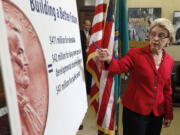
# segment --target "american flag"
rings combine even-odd
[[[98,60],[96,56],[97,56],[96,48],[93,44],[94,42],[101,48],[108,48],[111,53],[113,53],[114,41],[114,9],[114,0],[96,0],[96,3],[94,17],[92,25],[91,35],[90,40],[90,44],[88,53],[88,57],[86,66],[88,70],[92,75],[92,81],[90,97],[90,105],[94,111],[96,115],[97,125],[99,130],[107,134],[114,135],[115,121],[115,109],[114,88],[114,76],[109,72],[101,69],[101,65],[102,63]]]

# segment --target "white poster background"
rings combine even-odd
[[[79,22],[75,23],[61,19],[56,17],[56,22],[53,16],[50,16],[36,12],[31,10],[31,6],[30,2],[33,2],[34,0],[11,0],[18,8],[22,10],[33,26],[39,38],[43,51],[47,68],[49,92],[48,111],[46,126],[44,131],[44,135],[74,135],[77,131],[82,121],[87,110],[87,98],[86,94],[84,76],[83,70],[82,53],[76,55],[70,59],[60,60],[57,62],[53,62],[52,55],[62,53],[68,52],[72,52],[75,50],[81,50],[81,47],[79,31]],[[13,77],[12,69],[9,70],[11,71],[8,75],[5,69],[12,68],[9,55],[6,31],[4,27],[5,26],[4,22],[0,21],[0,37],[1,53],[1,61],[4,81],[5,85],[6,97],[7,99],[11,126],[13,135],[20,135],[19,122],[19,117],[17,117],[18,112],[17,109],[17,105],[16,93],[14,92],[10,94],[11,91],[15,89],[14,79],[9,79]],[[39,2],[46,2],[57,9],[60,7],[62,10],[72,14],[72,15],[78,19],[77,12],[76,0],[35,0]],[[67,44],[50,44],[50,37],[72,37],[75,39],[75,43]],[[56,76],[56,70],[66,65],[70,64],[77,60],[81,60],[81,63],[77,65],[63,74]],[[72,77],[75,73],[79,73],[79,75],[74,82],[70,83],[67,87],[62,90],[58,92],[56,87],[64,81]],[[53,72],[49,73],[48,64],[52,64]],[[0,11],[0,19],[1,21],[4,15]],[[16,104],[11,104],[15,102]]]

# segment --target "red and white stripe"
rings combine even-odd
[[[104,24],[107,4],[107,0],[96,0],[96,4],[94,17],[92,25],[91,36],[90,41],[90,45],[88,53],[87,68],[88,70],[92,75],[93,76],[91,88],[90,103],[91,106],[95,112],[97,117],[96,118],[99,131],[100,130],[106,133],[110,134],[114,134],[114,128],[115,116],[114,110],[115,110],[114,89],[114,78],[112,74],[107,71],[101,69],[101,65],[102,63],[96,58],[97,54],[96,49],[94,45],[92,45],[92,42],[95,42],[101,48],[107,48],[109,49],[111,53],[113,53],[114,39],[114,22],[106,22],[106,24]]]

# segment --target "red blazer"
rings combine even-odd
[[[162,62],[158,70],[157,70],[152,54],[150,50],[150,45],[147,46],[142,48],[133,48],[128,52],[126,56],[119,60],[118,61],[113,58],[111,63],[107,69],[111,72],[121,74],[121,73],[129,71],[130,73],[130,80],[128,88],[122,100],[122,102],[124,106],[132,111],[139,113],[143,115],[147,115],[151,113],[153,111],[154,115],[157,116],[163,115],[167,119],[173,119],[172,106],[172,99],[171,78],[171,74],[174,63],[174,61],[172,57],[164,51],[164,57]]]

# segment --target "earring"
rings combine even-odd
[[[166,47],[169,47],[171,45],[168,43],[167,42]]]

